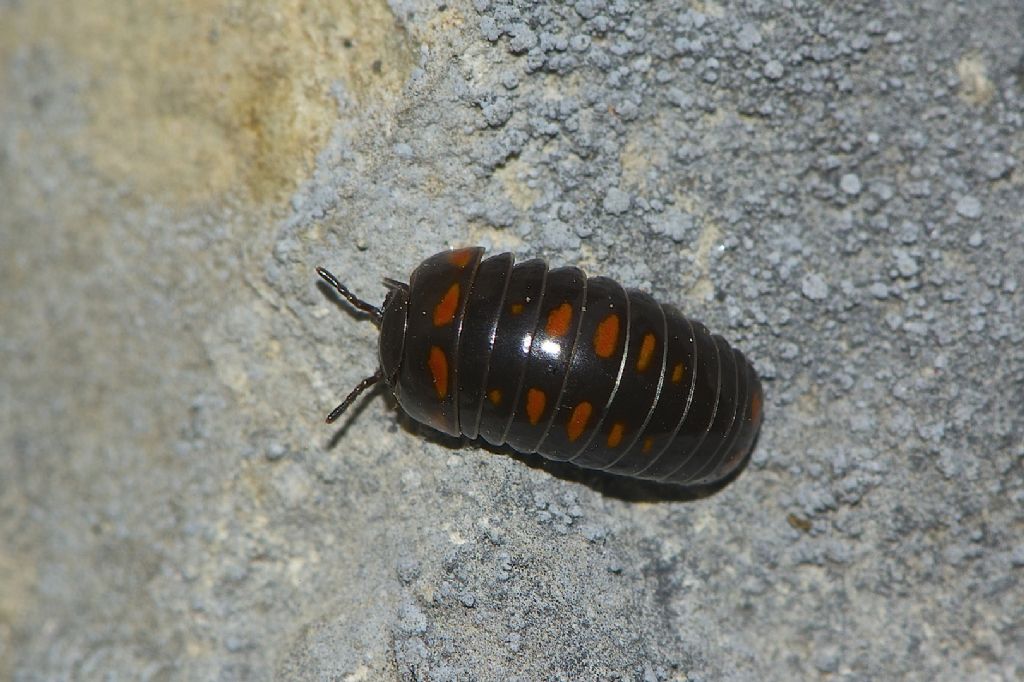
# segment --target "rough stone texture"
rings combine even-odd
[[[417,680],[1018,679],[1024,676],[1024,63],[1024,9],[1018,0],[914,3],[798,0],[725,2],[355,0],[302,3],[63,1],[0,4],[0,678]],[[315,283],[314,265],[328,265],[368,299],[383,297],[382,276],[403,277],[426,254],[467,242],[578,265],[674,301],[746,350],[766,379],[767,419],[758,449],[744,475],[710,498],[656,500],[617,493],[613,483],[425,434],[383,399],[366,399],[338,431],[322,425],[322,414],[375,364],[375,328],[346,315]]]

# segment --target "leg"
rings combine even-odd
[[[389,278],[383,278],[383,281],[386,286],[393,290],[399,290],[404,291],[407,295],[409,292],[409,284],[402,282]]]
[[[326,419],[326,423],[330,424],[337,420],[364,391],[378,382],[383,378],[382,372],[379,368],[375,374],[362,380],[349,394],[340,405],[339,405],[330,413]]]
[[[343,285],[339,282],[335,276],[323,267],[317,267],[316,270],[318,274],[344,297],[347,302],[355,308],[370,315],[376,324],[380,322],[382,315],[382,311],[377,307],[360,299],[353,294]]]

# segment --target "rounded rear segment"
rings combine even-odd
[[[753,367],[739,351],[735,351],[741,360],[737,364],[742,367],[741,376],[745,374],[745,400],[740,406],[743,414],[734,425],[737,434],[724,453],[716,467],[698,483],[712,483],[731,475],[745,462],[751,452],[760,428],[763,416],[763,395],[760,381]]]
[[[401,361],[393,387],[399,404],[414,419],[451,435],[459,435],[458,406],[457,398],[459,345],[467,301],[483,252],[481,247],[471,247],[437,254],[425,260],[412,273],[409,285],[407,320],[401,354]],[[394,343],[392,339],[385,341],[382,324],[382,364],[386,344]]]
[[[694,451],[687,456],[681,458],[680,465],[662,480],[683,484],[691,484],[700,479],[705,471],[717,461],[717,455],[730,436],[733,424],[736,419],[739,394],[739,380],[735,354],[721,335],[713,335],[712,339],[717,346],[720,371],[720,386],[714,417],[707,432]]]

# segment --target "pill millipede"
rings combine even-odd
[[[550,268],[539,258],[517,263],[509,252],[485,258],[482,246],[443,251],[422,261],[406,283],[385,278],[388,292],[381,308],[355,297],[330,271],[318,266],[317,273],[356,309],[367,314],[380,330],[378,371],[358,384],[326,420],[331,424],[368,388],[383,380],[409,417],[446,434],[508,445],[518,451],[626,477],[686,485],[715,483],[734,473],[752,449],[763,418],[763,393],[757,373],[741,352],[674,307],[605,277],[588,277],[577,267]]]

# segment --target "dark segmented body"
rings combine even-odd
[[[622,475],[680,484],[710,483],[729,475],[744,461],[752,446],[762,420],[762,390],[756,372],[743,355],[700,323],[642,293],[602,277],[587,278],[578,268],[550,269],[539,259],[516,264],[509,253],[483,259],[483,248],[475,247],[436,254],[416,268],[407,287],[396,282],[379,315],[381,325],[379,377],[388,383],[404,410],[413,418],[447,434],[467,436],[591,468]]]

